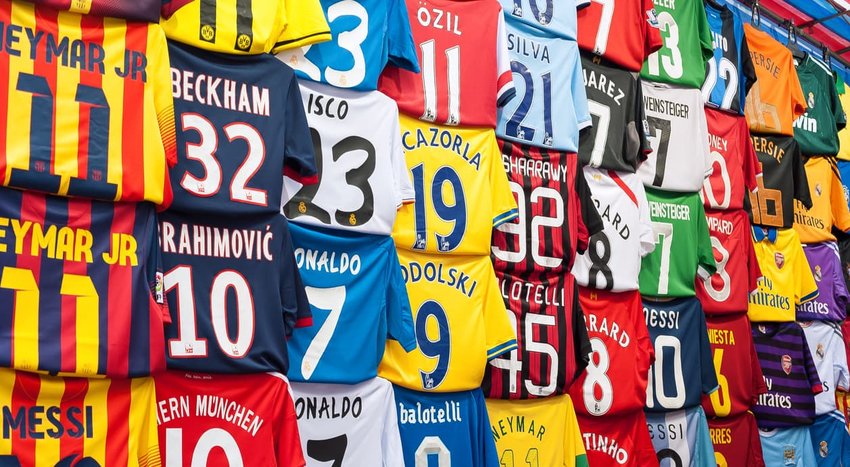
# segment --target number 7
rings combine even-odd
[[[656,238],[656,244],[660,241],[662,245],[661,263],[659,271],[658,288],[658,294],[663,295],[667,294],[669,287],[670,257],[674,231],[671,223],[653,222],[653,231]]]
[[[652,133],[651,138],[656,139],[657,143],[652,145],[655,149],[656,161],[656,167],[655,176],[652,185],[658,187],[662,185],[666,168],[666,164],[668,156],[669,142],[672,131],[670,121],[655,117],[647,116],[647,121],[650,126]]]
[[[301,373],[305,380],[310,379],[328,346],[339,321],[346,297],[346,288],[342,286],[330,288],[317,288],[307,286],[305,290],[311,306],[324,310],[329,310],[329,315],[306,349],[301,365]]]

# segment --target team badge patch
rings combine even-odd
[[[796,465],[796,450],[795,446],[791,445],[785,445],[783,455],[784,465]]]
[[[790,375],[791,374],[792,364],[792,360],[790,356],[786,354],[781,357],[781,366],[786,375]]]
[[[819,359],[823,359],[825,355],[825,352],[824,347],[822,343],[818,343],[817,345],[816,352],[817,356],[821,358]]]
[[[822,279],[822,269],[820,265],[816,265],[814,269],[814,277],[817,282],[820,282]]]
[[[822,194],[822,187],[820,183],[817,183],[815,187],[815,191],[817,196],[820,197]]]
[[[826,458],[828,456],[829,452],[828,445],[827,441],[823,440],[825,441],[820,441],[819,446],[819,454],[822,458]]]
[[[807,101],[808,107],[809,109],[813,109],[815,106],[815,97],[813,93],[814,92],[809,92]]]
[[[775,256],[775,263],[777,267],[777,268],[782,269],[785,263],[785,259],[783,253],[779,252],[776,252],[774,256]]]

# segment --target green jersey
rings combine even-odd
[[[704,210],[699,193],[682,193],[668,192],[647,188],[646,192],[653,228],[653,236],[656,246],[652,253],[643,258],[639,278],[640,291],[642,295],[656,297],[686,297],[695,295],[694,283],[696,275],[705,280],[716,271],[715,259]]]
[[[701,88],[705,79],[707,62],[713,55],[713,45],[712,36],[705,9],[702,0],[654,0],[654,9],[663,40],[663,47],[647,57],[641,72],[642,77],[651,81],[675,84],[695,88]]]
[[[838,131],[846,125],[846,117],[841,105],[835,85],[834,76],[827,65],[807,54],[805,58],[797,64],[797,72],[807,106],[807,111],[794,122],[794,136],[804,156],[817,155],[836,156],[839,151],[839,142]]]

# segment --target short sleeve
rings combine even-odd
[[[850,294],[847,289],[845,280],[844,279],[842,262],[838,251],[835,251],[836,259],[835,263],[839,265],[834,269],[833,290],[833,294],[836,304],[840,310],[845,310],[847,305],[850,300]]]
[[[516,95],[516,90],[514,86],[513,75],[511,68],[511,62],[508,47],[506,25],[501,9],[498,10],[498,24],[496,41],[497,79],[497,87],[496,92],[497,106],[502,107]]]
[[[416,340],[411,309],[407,291],[395,247],[390,241],[386,253],[388,263],[387,270],[387,295],[386,299],[388,326],[388,337],[397,341],[406,352],[410,352],[416,348]]]
[[[641,183],[634,192],[638,199],[639,219],[639,223],[640,257],[646,257],[655,250],[656,246],[648,202],[646,196],[645,189]]]
[[[747,286],[747,291],[748,295],[758,289],[758,282],[763,276],[752,241],[745,239],[743,242],[743,246],[746,250],[748,279]],[[747,226],[746,231],[750,233],[751,229],[748,217],[747,216],[746,221]]]
[[[805,335],[800,328],[800,332],[802,343],[802,347],[804,363],[804,367],[808,383],[811,388],[812,392],[816,395],[823,392],[822,381],[818,373],[809,348]]]
[[[489,165],[489,175],[491,195],[493,227],[497,227],[505,222],[512,221],[518,216],[518,210],[515,198],[508,181],[507,175],[501,161],[501,155],[496,141],[494,133],[490,132],[491,143],[487,143],[487,147],[491,149],[488,155]]]
[[[158,425],[156,413],[152,406],[156,403],[154,379],[150,378],[136,378],[126,383],[129,387],[133,403],[137,404],[136,410],[129,413],[142,416],[143,420],[136,420],[138,424],[138,438],[132,440],[138,443],[138,467],[154,467],[159,466],[160,452],[158,438]],[[142,406],[150,403],[151,407]]]
[[[590,237],[603,231],[605,226],[599,214],[593,201],[592,192],[582,171],[575,178],[576,191],[578,195],[578,201],[580,206],[581,222],[584,232],[580,233],[578,241],[577,250],[582,255],[588,247]]]
[[[483,304],[483,318],[485,329],[487,356],[488,361],[517,348],[516,332],[508,316],[509,312],[506,308],[494,276],[488,281]],[[492,268],[488,274],[493,275]]]
[[[700,410],[697,430],[696,453],[693,460],[695,466],[717,466],[714,448],[712,442],[706,417],[702,409],[697,409]]]
[[[834,353],[834,367],[835,385],[838,390],[846,391],[850,386],[850,370],[848,370],[848,366],[847,357],[842,345],[837,345],[834,347],[840,350]],[[843,338],[840,333],[836,328],[835,339],[839,340]]]
[[[643,96],[643,87],[640,78],[637,78],[635,85],[636,86],[634,106],[634,116],[636,125],[636,129],[639,140],[639,152],[637,155],[638,158],[634,165],[636,166],[647,159],[652,150],[651,144],[649,140],[649,125],[646,117]]]
[[[638,400],[645,399],[649,372],[651,366],[654,361],[654,346],[643,317],[644,316],[634,316],[635,327],[636,349],[636,369],[640,379],[635,386],[638,391]]]
[[[311,308],[299,270],[293,254],[291,238],[288,229],[280,233],[285,236],[281,250],[284,257],[281,261],[281,283],[280,287],[282,312],[285,325],[286,336],[290,336],[294,328],[310,327],[313,323]]]
[[[563,443],[564,449],[564,465],[569,465],[577,467],[588,467],[588,463],[587,456],[582,436],[582,432],[579,426],[572,401],[569,396],[562,396],[566,408],[566,414]]]
[[[741,74],[745,81],[745,94],[748,93],[757,80],[757,76],[751,57],[747,40],[744,38],[741,42],[741,46],[742,46],[740,54],[741,58]],[[745,97],[743,94],[740,98],[742,106],[741,110],[743,113],[743,106]]]
[[[415,73],[420,73],[416,48],[410,26],[407,9],[404,0],[384,0],[388,2],[387,24],[388,58],[390,63],[399,68],[408,70]]]
[[[802,250],[802,245],[796,240],[790,247],[794,250],[789,253],[794,255],[795,260],[794,263],[796,282],[795,298],[797,304],[801,304],[817,298],[819,292],[808,261]]]
[[[386,393],[385,400],[383,406],[386,414],[382,433],[383,463],[383,467],[394,467],[404,465],[403,449],[399,429],[394,394],[391,383],[384,384]]]
[[[580,374],[584,371],[590,361],[592,349],[579,298],[578,288],[575,279],[571,278],[573,294],[572,319],[572,326],[574,341],[574,348],[576,364],[576,373],[572,375],[573,379],[578,378]]]
[[[789,70],[789,76],[792,105],[792,121],[794,121],[806,112],[807,108],[806,100],[805,99],[796,69],[795,70],[792,65]]]
[[[846,115],[841,103],[837,90],[835,86],[827,86],[829,90],[830,96],[832,103],[837,129],[839,131],[845,128],[847,121]]]
[[[759,398],[759,395],[767,393],[768,389],[766,385],[756,349],[752,340],[752,335],[748,336],[749,351],[751,359],[751,365],[752,393],[751,406],[756,404]]]
[[[307,185],[318,183],[318,173],[316,165],[316,157],[313,145],[312,131],[309,127],[303,105],[300,89],[293,74],[287,95],[286,110],[286,119],[284,149],[284,175],[302,184]]]
[[[794,192],[794,199],[800,201],[806,209],[811,209],[813,205],[811,197],[807,175],[798,144],[793,144],[793,150],[791,154],[793,164]]]
[[[756,153],[752,144],[748,125],[745,119],[739,119],[739,133],[741,134],[740,149],[743,160],[744,183],[749,192],[756,192],[758,188],[758,177],[762,176],[761,167]]]
[[[692,2],[696,11],[697,20],[699,29],[699,37],[702,54],[702,60],[704,64],[710,60],[714,56],[713,38],[711,30],[708,23],[707,14],[704,5],[700,2]]]
[[[478,413],[477,420],[480,423],[472,423],[469,428],[473,430],[473,435],[470,439],[476,439],[480,448],[474,453],[473,460],[480,455],[480,463],[475,461],[474,465],[487,466],[501,466],[497,449],[490,427],[490,421],[483,395],[480,389],[474,391],[474,401]]]
[[[154,75],[147,83],[153,83],[153,91],[154,107],[167,164],[170,168],[177,163],[177,148],[175,114],[171,81],[171,73],[170,62],[165,34],[158,25],[153,24],[149,26],[149,39],[161,45],[157,47],[149,47],[148,50],[155,50],[159,53],[148,54],[148,72]],[[170,191],[170,185],[166,183],[166,189]]]
[[[697,213],[696,227],[698,264],[697,271],[697,275],[704,280],[708,280],[708,278],[716,272],[717,267],[704,210],[699,198],[697,196],[695,205]]]
[[[390,133],[391,142],[390,145],[391,151],[390,158],[390,162],[392,169],[394,186],[397,199],[397,209],[406,204],[412,204],[415,200],[415,192],[406,163],[405,154],[401,140],[401,130],[398,121],[398,107],[393,103],[392,105],[396,118],[394,119],[395,123]]]
[[[575,56],[574,62],[572,66],[573,70],[571,85],[572,102],[578,129],[580,131],[592,126],[592,120],[589,111],[588,102],[581,63],[581,59],[577,45],[573,44],[573,53]]]
[[[713,360],[713,354],[708,337],[707,327],[704,312],[700,309],[698,318],[699,322],[700,354],[700,363],[702,387],[703,393],[709,394],[717,390],[719,387],[716,370]]]
[[[281,386],[285,388],[285,392],[280,390],[277,397],[280,402],[280,406],[277,412],[279,417],[275,442],[276,449],[277,465],[284,467],[301,467],[305,465],[300,437],[297,425],[297,419],[292,394],[289,386],[285,378],[281,375],[275,375],[282,380]]]
[[[638,21],[644,21],[643,25],[645,29],[646,33],[644,37],[644,59],[653,53],[662,48],[663,42],[660,31],[657,27],[652,26],[649,22],[649,18],[645,16]],[[643,5],[642,12],[648,12],[654,9],[654,4],[652,0],[643,0]]]
[[[748,466],[753,467],[765,467],[765,463],[763,457],[763,453],[760,439],[754,417],[751,412],[746,412],[743,416],[747,417],[748,431],[750,435],[750,439],[749,443],[750,449],[748,449],[749,461]]]
[[[287,49],[297,48],[312,44],[329,41],[332,39],[330,28],[326,20],[325,15],[319,0],[282,0],[284,11],[285,27],[271,51],[275,54]]]
[[[846,232],[850,229],[850,210],[844,195],[844,188],[838,170],[836,161],[833,158],[830,162],[831,174],[831,188],[830,199],[832,214],[832,221],[834,226],[840,230]]]

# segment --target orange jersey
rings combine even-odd
[[[836,237],[832,233],[833,227],[845,232],[850,231],[850,211],[844,196],[844,191],[835,158],[821,157],[812,157],[806,161],[805,166],[812,203],[811,209],[806,209],[800,201],[794,201],[794,229],[798,232],[801,242],[805,244],[835,241]]]

